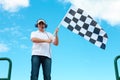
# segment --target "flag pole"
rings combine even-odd
[[[62,19],[57,27],[59,29],[61,25],[61,23],[70,9],[72,5],[71,5]],[[55,30],[53,34],[54,36],[55,34]]]

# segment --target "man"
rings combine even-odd
[[[55,31],[55,36],[54,36],[50,33],[45,31],[45,28],[47,28],[47,25],[45,21],[41,19],[39,21],[38,19],[36,26],[38,29],[37,31],[33,31],[31,34],[31,39],[33,43],[32,52],[31,65],[32,63],[31,68],[31,80],[38,80],[39,72],[40,65],[42,65],[43,74],[44,80],[51,80],[51,57],[50,44],[52,43],[57,46],[59,41],[58,40],[58,33],[57,35],[58,31],[58,27]]]

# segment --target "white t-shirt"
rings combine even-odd
[[[32,51],[32,55],[46,56],[47,57],[51,58],[51,54],[50,45],[51,44],[43,42],[41,43],[34,43],[33,41]],[[31,39],[33,38],[46,39],[50,39],[48,38],[52,39],[52,41],[53,43],[55,38],[51,33],[47,32],[40,32],[38,29],[37,31],[33,31],[31,34]]]

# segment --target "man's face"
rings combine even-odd
[[[42,22],[41,21],[38,25],[38,27],[41,31],[42,30],[45,28],[45,24]]]

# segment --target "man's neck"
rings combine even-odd
[[[45,32],[43,29],[38,31],[42,32]]]

